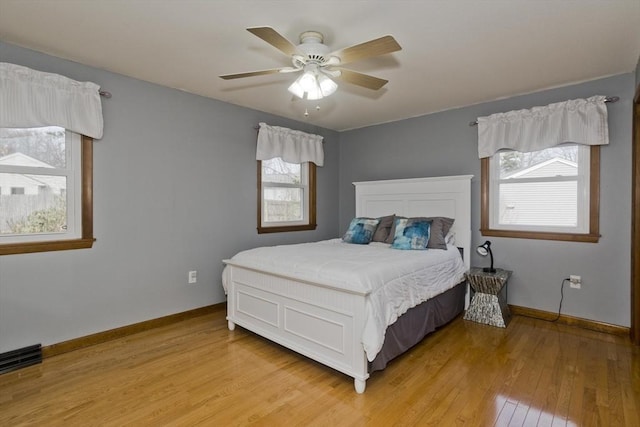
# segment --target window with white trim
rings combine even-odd
[[[482,234],[506,237],[514,237],[597,242],[598,236],[599,182],[599,147],[573,144],[565,144],[533,152],[501,151],[483,160],[482,187],[483,206],[481,222]]]
[[[0,245],[13,245],[82,239],[82,136],[60,127],[50,126],[34,128],[0,128],[0,187],[11,190],[0,194]]]
[[[277,157],[272,159],[258,161],[259,186],[258,233],[264,233],[316,229],[315,220],[316,216],[315,207],[315,164],[310,162],[296,163],[289,163]]]

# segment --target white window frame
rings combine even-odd
[[[481,210],[480,231],[483,236],[489,236],[549,240],[597,243],[600,237],[599,231],[600,177],[600,145],[586,146],[580,145],[579,164],[582,173],[578,176],[579,196],[579,224],[575,227],[541,227],[517,225],[499,225],[495,217],[499,214],[499,174],[497,156],[481,158]]]
[[[299,184],[289,183],[284,183],[268,182],[262,181],[262,219],[261,226],[263,227],[276,226],[294,226],[307,224],[309,216],[309,186],[308,182],[309,170],[309,162],[300,163],[300,177],[301,181]],[[264,209],[265,208],[264,199],[265,191],[268,189],[280,189],[278,188],[291,189],[301,189],[303,194],[302,201],[303,204],[302,209],[302,219],[298,221],[266,221]]]
[[[315,165],[310,162],[306,162],[300,163],[300,168],[301,182],[298,184],[288,183],[266,182],[262,180],[262,161],[258,160],[258,167],[259,186],[258,195],[258,233],[267,233],[316,229],[315,219],[316,215],[315,208]],[[270,188],[290,188],[301,189],[303,193],[303,215],[301,220],[297,221],[266,221],[264,213],[265,206],[264,199],[265,190]]]
[[[48,168],[6,165],[0,165],[0,172],[35,175],[50,175],[66,177],[67,188],[65,192],[67,209],[67,226],[66,231],[45,233],[36,233],[27,235],[9,234],[0,235],[0,244],[14,244],[81,239],[82,235],[82,152],[81,147],[82,135],[66,130],[65,135],[66,168]]]
[[[589,229],[589,200],[590,150],[588,146],[578,144],[578,174],[574,176],[567,176],[500,179],[499,152],[490,158],[491,194],[496,196],[491,198],[490,210],[490,228],[498,230],[512,230],[542,232],[569,233],[587,233]],[[540,226],[521,224],[500,224],[500,184],[506,183],[513,184],[519,183],[566,182],[568,181],[577,181],[577,223],[575,227],[565,226]]]

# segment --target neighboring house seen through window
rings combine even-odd
[[[258,233],[264,233],[316,229],[316,206],[315,199],[316,190],[315,185],[316,166],[313,162],[295,163],[289,163],[277,157],[272,159],[258,161],[258,182],[259,186],[258,193]]]
[[[533,152],[503,151],[482,159],[482,193],[481,230],[483,235],[509,237],[592,242],[597,242],[599,237],[598,224],[599,212],[599,146],[590,146],[571,144],[565,144]]]

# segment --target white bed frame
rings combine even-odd
[[[223,260],[228,267],[227,294],[227,311],[228,329],[233,330],[238,325],[321,363],[353,377],[356,391],[363,394],[369,376],[367,360],[361,341],[365,318],[365,308],[366,294],[346,291],[324,285],[266,273],[234,265],[233,260]],[[443,216],[455,218],[451,231],[455,233],[456,246],[463,248],[465,266],[469,268],[471,241],[471,225],[470,184],[472,175],[362,182],[354,182],[356,197],[356,216],[378,217],[393,214],[409,217],[422,216]]]

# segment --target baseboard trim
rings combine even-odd
[[[630,328],[587,319],[580,318],[561,314],[557,322],[558,323],[606,333],[619,336],[630,337]],[[535,318],[545,320],[552,320],[558,317],[556,313],[530,308],[513,305],[509,305],[512,314]]]
[[[75,350],[109,341],[138,333],[144,331],[212,313],[226,309],[226,302],[211,305],[153,319],[97,333],[42,347],[42,357],[46,358],[66,353]]]
[[[75,350],[131,335],[148,330],[208,314],[218,312],[226,309],[226,302],[194,309],[117,328],[89,335],[42,347],[42,359],[66,353]],[[561,315],[557,321],[558,323],[606,333],[619,336],[630,337],[630,328],[566,315]],[[551,320],[557,317],[556,313],[514,305],[509,305],[512,314],[546,320]]]

